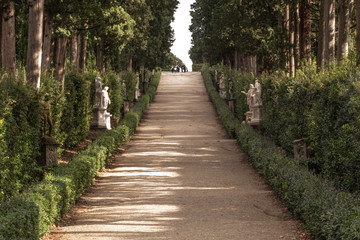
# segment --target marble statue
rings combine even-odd
[[[245,112],[246,118],[246,123],[250,124],[251,125],[260,125],[262,121],[263,109],[262,101],[261,96],[261,84],[256,79],[255,84],[250,84],[250,86],[248,92],[241,91],[247,96],[247,103],[249,106],[249,110],[246,114]]]

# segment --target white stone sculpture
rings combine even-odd
[[[246,123],[247,123],[251,125],[260,125],[262,121],[263,109],[261,95],[261,84],[256,79],[255,86],[252,83],[247,93],[243,91],[241,92],[244,93],[247,97],[247,103],[249,106],[249,110],[246,114],[245,112],[246,118]]]
[[[112,115],[108,112],[107,111],[108,105],[112,103],[111,102],[108,93],[109,87],[105,86],[103,90],[102,88],[101,79],[102,78],[98,77],[95,80],[96,89],[95,100],[95,104],[93,107],[93,117],[91,125],[92,128],[99,129],[111,129],[111,117]]]

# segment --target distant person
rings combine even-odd
[[[171,67],[171,71],[173,74],[175,69],[173,65]]]

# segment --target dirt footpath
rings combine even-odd
[[[275,193],[268,187],[251,166],[246,156],[238,146],[235,140],[229,138],[217,117],[212,105],[207,96],[200,73],[163,73],[155,101],[151,104],[140,126],[130,142],[122,146],[123,151],[116,154],[113,165],[98,178],[95,184],[81,199],[79,203],[59,227],[54,228],[48,239],[137,239],[226,240],[230,239],[251,240],[301,239],[298,227],[299,223],[293,219],[291,215],[278,199]]]

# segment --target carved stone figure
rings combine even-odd
[[[105,108],[106,109],[109,107],[107,106],[111,103],[108,93],[109,86],[108,88],[106,85],[102,91],[102,97],[101,106]]]
[[[255,85],[255,94],[254,92],[255,96],[254,96],[255,98],[255,105],[262,105],[261,94],[261,84],[257,81],[259,80],[256,80]]]
[[[261,88],[261,84],[256,79],[255,86],[252,83],[247,93],[243,91],[241,92],[244,93],[247,97],[247,103],[249,106],[249,112],[245,113],[246,117],[246,122],[251,125],[260,125],[262,121],[263,109],[262,109]]]
[[[105,86],[102,90],[101,78],[97,77],[95,80],[96,86],[96,95],[95,104],[93,107],[93,117],[92,121],[91,126],[94,129],[111,129],[110,120],[111,114],[107,112],[108,105],[111,104],[110,98],[108,93],[109,87]]]

